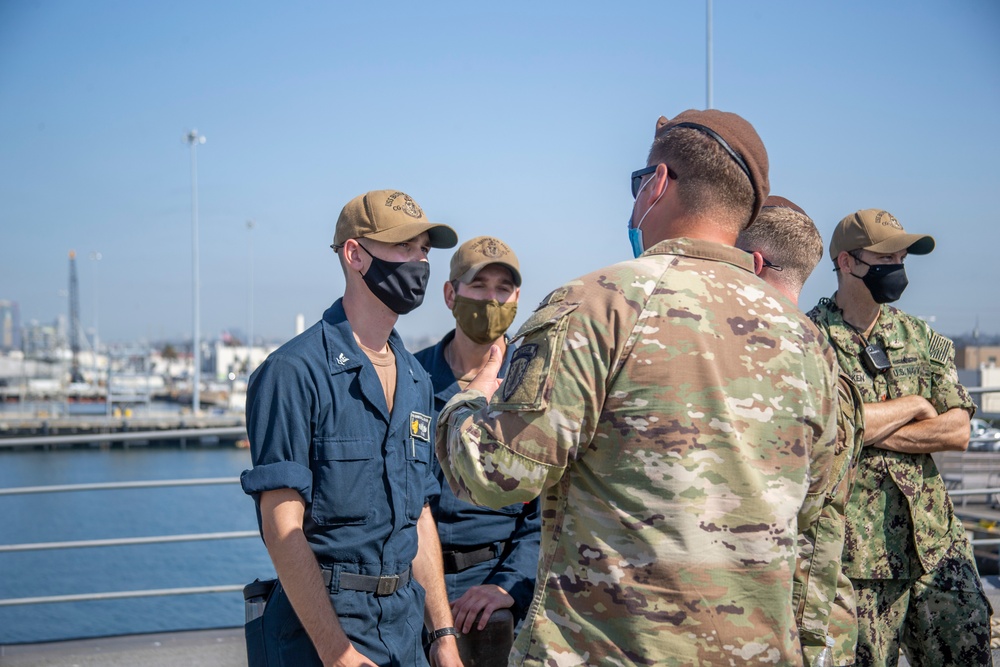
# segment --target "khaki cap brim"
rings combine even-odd
[[[442,249],[451,248],[457,245],[458,240],[457,233],[449,226],[438,223],[411,223],[393,227],[389,229],[365,235],[362,237],[385,243],[398,243],[410,240],[424,232],[429,234],[431,247]]]
[[[933,251],[935,247],[935,240],[930,235],[908,234],[900,234],[868,247],[862,249],[877,253],[887,253],[889,254],[905,250],[910,254],[917,255],[926,255]]]
[[[486,261],[471,266],[467,271],[456,279],[465,284],[469,284],[473,280],[480,270],[491,265],[499,265],[508,269],[511,273],[513,281],[516,287],[520,287],[522,283],[521,276],[517,268],[508,263],[501,261]]]

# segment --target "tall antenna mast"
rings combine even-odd
[[[69,254],[69,340],[72,356],[71,375],[70,379],[72,383],[82,382],[83,378],[79,366],[79,358],[80,346],[79,333],[80,329],[78,281],[75,258],[75,251],[71,250]]]
[[[200,293],[199,270],[199,232],[196,147],[205,143],[206,138],[198,133],[197,129],[193,129],[186,134],[184,138],[191,148],[192,210],[192,261],[193,323],[192,340],[193,360],[192,401],[192,411],[195,416],[199,415],[200,401],[201,354],[200,345]]]

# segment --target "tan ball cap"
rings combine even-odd
[[[337,222],[332,247],[337,250],[350,238],[366,238],[387,243],[397,243],[409,240],[424,232],[429,233],[431,246],[437,248],[450,248],[456,246],[458,239],[456,232],[449,226],[428,221],[423,211],[409,195],[396,190],[377,190],[354,198],[343,207]]]
[[[835,262],[842,251],[865,250],[878,253],[890,254],[904,250],[911,254],[918,255],[928,254],[935,248],[935,239],[929,235],[907,234],[897,219],[887,211],[879,209],[865,209],[847,216],[840,221],[834,231],[830,245],[830,256]]]
[[[521,287],[521,278],[518,259],[509,246],[497,238],[488,236],[479,236],[464,242],[453,255],[451,259],[449,280],[458,280],[466,284],[470,283],[481,269],[491,264],[499,264],[509,269],[516,287]]]

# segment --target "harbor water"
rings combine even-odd
[[[253,500],[236,483],[200,486],[81,491],[0,496],[0,544],[24,544],[257,530]],[[242,585],[256,578],[274,577],[274,571],[260,538],[251,538],[0,553],[0,599],[205,586]],[[241,626],[245,617],[241,592],[0,606],[0,644],[24,643],[111,635]],[[178,479],[236,477],[250,465],[249,450],[221,447],[143,448],[124,449],[63,449],[47,451],[0,451],[0,488],[10,487]]]

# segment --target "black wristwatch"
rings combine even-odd
[[[449,635],[458,636],[458,631],[453,627],[444,627],[434,631],[429,634],[429,644],[434,642],[442,637]]]

